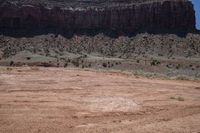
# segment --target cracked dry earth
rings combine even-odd
[[[38,68],[24,67],[8,69],[4,67],[0,67],[0,133],[68,133],[93,133],[97,132],[102,133],[145,133],[149,132],[154,133],[170,133],[174,132],[179,133],[196,133],[200,132],[200,81],[182,81],[170,80],[148,79],[140,77],[138,78],[120,73],[102,72],[91,70],[86,70],[54,68]]]

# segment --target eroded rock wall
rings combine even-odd
[[[2,2],[0,8],[0,30],[14,29],[18,30],[20,29],[29,31],[30,30],[41,30],[52,29],[58,31],[66,31],[93,30],[107,30],[121,32],[126,32],[130,33],[140,31],[160,31],[164,30],[169,31],[195,31],[195,18],[193,6],[191,2],[186,0],[166,0],[164,1],[146,2],[138,4],[134,3],[124,4],[115,4],[115,6],[101,7],[75,7],[76,8],[68,7],[60,7],[58,6],[50,7],[40,4],[18,4],[10,2]]]

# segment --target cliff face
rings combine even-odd
[[[115,2],[109,1],[109,3],[104,3],[96,1],[91,4],[89,0],[84,2],[82,5],[79,1],[78,7],[77,4],[73,8],[73,4],[69,2],[62,6],[58,4],[54,6],[51,0],[51,6],[47,6],[46,4],[36,3],[28,2],[30,3],[22,3],[24,2],[17,3],[8,1],[4,1],[0,0],[0,30],[12,29],[23,30],[41,30],[52,29],[58,31],[68,31],[91,30],[108,30],[120,32],[126,32],[130,33],[140,31],[157,31],[161,30],[178,31],[193,31],[195,28],[195,15],[192,3],[186,0],[175,0],[149,1],[136,2],[132,0],[126,3],[123,0]]]

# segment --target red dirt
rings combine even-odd
[[[1,66],[0,71],[0,132],[5,133],[36,133],[40,132],[45,133],[56,133],[76,132],[89,133],[100,132],[98,133],[108,132],[131,133],[135,132],[139,133],[154,132],[163,132],[170,133],[174,132],[179,133],[189,133],[193,132],[196,133],[200,132],[200,81],[179,81],[138,78],[118,73],[105,72],[89,71],[72,69],[52,68],[32,68],[26,67],[7,69]]]

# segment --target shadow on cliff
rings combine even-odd
[[[103,34],[109,37],[113,38],[117,38],[120,36],[125,36],[130,37],[135,36],[138,34],[146,33],[153,34],[165,35],[166,34],[174,34],[180,37],[186,37],[188,33],[191,33],[200,34],[200,30],[188,31],[184,31],[180,29],[181,30],[153,30],[155,31],[147,30],[140,30],[133,32],[116,31],[110,30],[105,30],[107,29],[101,30],[81,30],[65,31],[52,29],[44,30],[32,30],[34,29],[28,30],[22,30],[4,29],[0,29],[0,35],[2,35],[17,38],[28,37],[32,37],[42,35],[53,34],[57,35],[61,35],[65,37],[70,39],[71,38],[75,35],[82,35],[91,36],[91,37],[96,35],[99,34]]]

